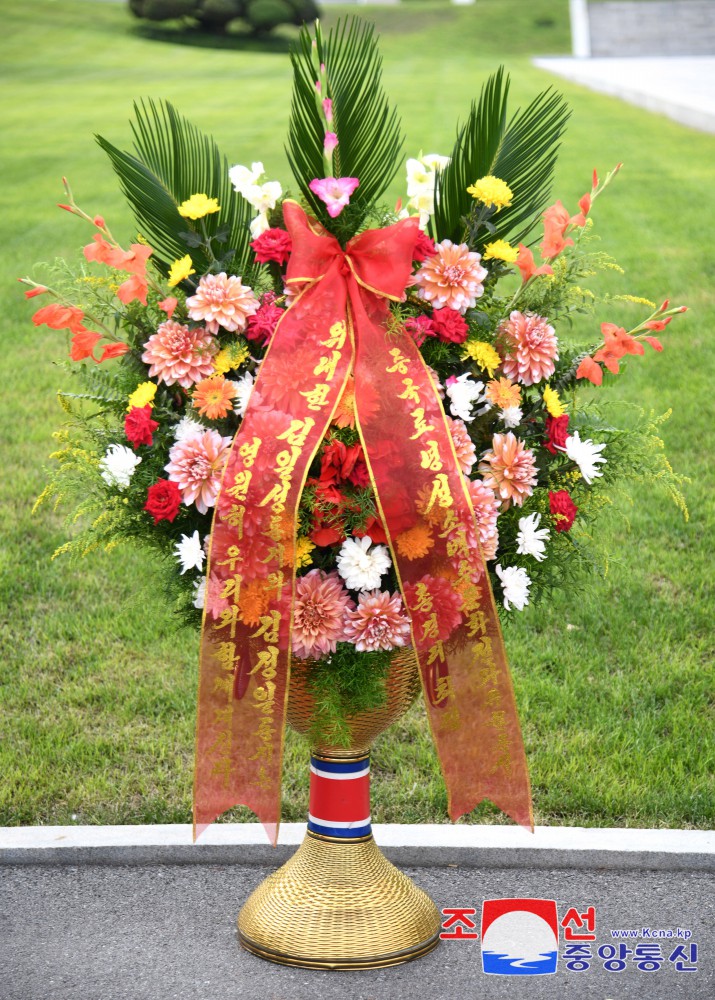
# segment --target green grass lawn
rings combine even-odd
[[[283,145],[291,96],[285,28],[264,52],[252,40],[230,39],[208,48],[136,25],[120,4],[35,0],[30,10],[17,6],[4,12],[0,62],[6,97],[2,105],[3,177],[0,193],[3,392],[0,396],[1,495],[0,824],[184,822],[190,818],[197,636],[176,628],[162,595],[161,570],[140,551],[90,557],[79,568],[49,557],[66,536],[60,513],[30,513],[61,413],[54,396],[63,376],[52,363],[65,354],[64,334],[33,327],[17,278],[36,263],[75,253],[91,233],[56,207],[66,174],[82,206],[104,215],[121,240],[132,237],[132,225],[110,166],[91,137],[98,131],[120,146],[128,144],[131,101],[145,95],[170,98],[184,114],[215,135],[232,163],[263,159],[270,177],[288,178]],[[370,10],[382,34],[386,89],[401,109],[409,154],[450,151],[456,125],[487,75],[503,60],[512,75],[514,106],[554,82],[574,107],[558,170],[555,193],[569,206],[590,186],[591,169],[603,172],[622,159],[626,167],[594,212],[604,247],[628,270],[626,279],[614,272],[599,288],[687,302],[692,312],[667,330],[665,352],[635,359],[613,393],[659,411],[674,410],[662,433],[676,470],[691,477],[688,524],[665,497],[648,488],[633,490],[628,522],[609,516],[598,529],[613,542],[610,572],[516,617],[506,633],[531,770],[537,823],[553,824],[712,827],[712,708],[713,352],[709,342],[715,324],[712,177],[715,138],[552,78],[530,66],[527,55],[568,52],[567,0],[482,0],[469,9],[427,2]],[[420,705],[375,746],[374,818],[379,821],[445,822],[446,796]],[[307,803],[306,746],[291,736],[285,770],[284,819],[303,819]],[[635,307],[609,306],[595,319],[628,322]],[[500,822],[495,809],[485,805],[468,820]],[[398,176],[389,197],[404,193]]]

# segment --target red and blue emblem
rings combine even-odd
[[[362,758],[350,760],[328,759],[311,756],[310,802],[308,820],[308,830],[319,835],[345,839],[364,837],[371,834],[370,807],[370,781],[369,754]]]

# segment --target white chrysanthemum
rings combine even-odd
[[[252,220],[249,226],[251,237],[255,240],[265,231],[270,228],[270,224],[267,213],[261,212]]]
[[[606,446],[605,442],[597,445],[591,440],[581,441],[578,430],[566,438],[565,447],[559,450],[565,451],[569,459],[576,463],[585,481],[590,485],[594,479],[603,476],[602,471],[598,470],[597,465],[608,461],[600,453]]]
[[[518,610],[523,610],[528,603],[529,591],[532,582],[524,568],[512,566],[504,569],[498,563],[495,568],[502,585],[504,609],[511,610],[511,605]]]
[[[236,191],[243,194],[246,189],[256,184],[264,172],[264,167],[262,162],[253,162],[251,168],[241,165],[236,165],[229,169],[228,175],[230,180],[233,184]]]
[[[358,591],[379,589],[382,575],[391,568],[391,560],[387,547],[383,545],[373,545],[370,537],[366,536],[360,539],[356,538],[348,538],[343,544],[336,560],[337,568],[340,575],[349,589]]]
[[[116,486],[121,492],[129,487],[131,479],[138,465],[142,460],[131,448],[117,444],[111,444],[99,464],[101,478],[110,486]]]
[[[236,414],[242,417],[244,416],[253,387],[254,383],[254,377],[250,372],[246,372],[238,380],[230,380],[235,389],[234,406],[234,410]]]
[[[504,424],[507,429],[511,429],[518,426],[521,422],[523,418],[523,410],[518,406],[510,406],[502,410],[499,415]]]
[[[187,416],[184,416],[176,425],[174,431],[174,438],[176,442],[179,442],[203,433],[207,428],[203,425]]]
[[[182,576],[187,570],[194,569],[203,570],[205,554],[199,535],[198,530],[195,530],[193,535],[189,536],[182,534],[180,541],[175,545],[175,554],[182,566],[181,571]]]
[[[545,547],[549,534],[548,528],[539,528],[541,515],[536,512],[519,519],[519,530],[517,536],[517,553],[524,555],[529,555],[542,562],[545,557]]]
[[[485,401],[485,388],[483,382],[475,382],[470,379],[469,373],[465,373],[452,382],[447,384],[445,390],[450,399],[450,413],[454,416],[460,418],[466,422],[472,421],[476,415],[472,408],[478,403]]]
[[[204,576],[194,581],[194,593],[193,606],[199,610],[203,610],[205,605],[206,585],[206,577]]]

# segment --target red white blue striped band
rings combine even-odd
[[[325,836],[347,838],[367,836],[371,833],[370,808],[369,757],[358,760],[327,760],[311,757],[310,803],[308,821],[308,830]]]

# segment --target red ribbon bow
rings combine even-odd
[[[532,826],[528,775],[508,667],[473,510],[434,381],[413,341],[402,329],[390,327],[388,300],[403,300],[419,229],[415,218],[358,235],[344,248],[294,202],[285,202],[284,219],[294,245],[285,280],[297,295],[275,330],[227,463],[213,521],[201,649],[194,816],[198,834],[224,810],[242,802],[257,813],[274,844],[278,833],[283,736],[290,667],[290,625],[293,615],[297,510],[306,477],[350,377],[354,373],[356,424],[411,625],[431,725],[448,790],[450,815],[454,820],[487,796],[522,825]]]

